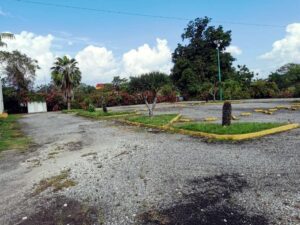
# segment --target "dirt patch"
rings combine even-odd
[[[81,150],[83,145],[84,144],[80,141],[78,142],[70,142],[66,144],[65,148],[70,151],[74,151]]]
[[[100,225],[104,224],[104,216],[102,210],[95,207],[92,207],[79,202],[72,199],[67,198],[63,196],[59,196],[52,199],[45,199],[43,203],[39,205],[36,209],[36,213],[27,217],[24,216],[20,221],[13,224],[22,225],[36,225],[40,224],[47,225],[58,225],[62,224],[77,225]]]
[[[226,174],[222,175],[196,180],[189,181],[187,193],[183,193],[182,198],[176,202],[172,203],[170,207],[162,207],[162,209],[152,209],[143,213],[137,217],[139,221],[138,224],[151,225],[157,224],[158,225],[222,225],[226,224],[235,225],[239,225],[243,224],[248,225],[268,225],[268,220],[263,216],[252,212],[248,212],[240,206],[235,203],[232,198],[232,193],[242,191],[247,185],[246,181],[236,174],[231,175]]]

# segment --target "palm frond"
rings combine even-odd
[[[14,34],[6,32],[2,32],[4,33],[0,33],[1,40],[2,38],[13,39],[14,38]]]

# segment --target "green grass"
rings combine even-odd
[[[168,124],[171,120],[177,116],[177,114],[164,114],[162,115],[157,115],[152,117],[146,116],[142,116],[130,117],[126,119],[130,121],[132,122],[135,122],[152,125],[161,126]]]
[[[243,134],[256,132],[281,126],[285,124],[279,123],[260,123],[250,122],[246,122],[244,123],[233,123],[232,125],[224,127],[222,125],[218,124],[198,123],[190,123],[177,126],[175,127],[178,128],[183,129],[208,133],[219,134]]]
[[[6,150],[17,149],[24,150],[28,147],[30,143],[30,139],[23,134],[17,121],[21,116],[19,115],[10,115],[5,119],[0,119],[0,152]]]
[[[75,113],[80,116],[86,117],[93,118],[97,119],[98,118],[110,116],[118,116],[130,114],[134,113],[132,112],[110,112],[104,113],[103,111],[99,111],[91,112],[85,110],[79,109],[73,109],[71,110],[63,110],[63,113]]]

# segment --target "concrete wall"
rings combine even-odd
[[[32,113],[47,112],[47,107],[46,102],[28,102],[27,109],[28,107],[28,113]]]
[[[0,78],[0,113],[1,115],[4,111],[3,98],[2,87],[2,83]]]

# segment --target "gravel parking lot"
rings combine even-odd
[[[21,121],[24,131],[33,138],[35,145],[25,155],[10,151],[1,154],[0,160],[0,224],[21,224],[25,225],[42,224],[104,224],[108,225],[133,224],[196,224],[211,225],[228,224],[232,225],[251,224],[263,225],[268,224],[300,225],[300,129],[239,143],[223,142],[209,142],[200,138],[154,131],[150,129],[133,127],[111,121],[95,121],[57,112],[40,114],[26,115]],[[250,117],[240,117],[240,121],[295,122],[300,123],[300,111],[280,110],[271,115],[253,112],[254,108],[272,108],[278,105],[291,105],[290,101],[277,100],[272,102],[256,101],[241,102],[233,105],[233,114],[238,116],[242,112],[252,112]],[[159,104],[156,113],[181,113],[183,116],[198,120],[211,116],[221,118],[221,105],[215,104],[186,103]],[[69,176],[76,184],[60,191],[54,192],[49,188],[41,193],[33,194],[41,180],[60,174],[62,170],[69,170]],[[111,110],[142,110],[145,106],[128,106],[126,107],[115,107]]]

